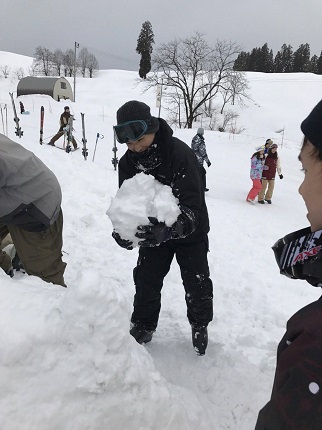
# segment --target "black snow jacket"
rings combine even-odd
[[[173,195],[178,199],[182,214],[177,219],[183,224],[184,238],[176,239],[176,243],[196,242],[203,239],[209,231],[209,222],[207,209],[204,195],[204,191],[199,174],[198,162],[191,148],[183,142],[173,136],[173,131],[163,119],[159,119],[159,128],[154,141],[157,145],[160,162],[158,166],[151,170],[144,172],[152,175],[161,183],[171,187]],[[127,179],[134,177],[137,174],[142,172],[133,161],[133,153],[128,150],[121,158],[119,164],[119,187]]]

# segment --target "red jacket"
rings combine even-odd
[[[276,175],[276,170],[278,170],[278,174],[281,174],[280,160],[279,159],[277,152],[273,153],[269,151],[268,155],[267,155],[263,169],[262,175],[262,179],[269,180],[274,180]]]

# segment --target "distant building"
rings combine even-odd
[[[73,92],[70,83],[63,77],[36,77],[28,76],[20,80],[17,87],[17,97],[22,95],[39,94],[43,94],[51,96],[54,100],[59,101],[62,99],[69,99],[74,102]]]

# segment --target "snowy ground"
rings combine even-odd
[[[95,79],[77,79],[76,103],[57,102],[46,96],[20,96],[30,115],[20,117],[24,136],[18,141],[43,160],[57,175],[63,191],[64,233],[64,259],[67,263],[66,275],[67,289],[47,284],[35,277],[17,274],[12,280],[0,271],[0,381],[0,430],[98,430],[105,429],[122,430],[214,430],[223,429],[248,430],[254,427],[258,411],[269,399],[273,378],[277,344],[284,331],[286,321],[296,310],[319,297],[320,291],[301,281],[292,281],[279,275],[271,247],[277,239],[294,230],[307,226],[306,209],[297,191],[303,176],[297,158],[301,140],[300,123],[317,101],[322,77],[306,74],[273,75],[249,72],[252,102],[240,112],[238,124],[246,129],[241,135],[206,131],[205,136],[211,166],[207,172],[207,183],[210,189],[206,196],[211,223],[209,264],[214,285],[214,319],[209,328],[210,343],[205,357],[198,357],[192,348],[190,327],[187,321],[184,294],[178,267],[175,261],[164,284],[160,322],[152,342],[144,347],[137,344],[128,332],[134,290],[132,274],[138,250],[128,251],[119,248],[111,237],[112,225],[106,212],[118,188],[117,174],[111,165],[113,138],[112,128],[117,108],[128,100],[139,99],[151,105],[153,114],[158,115],[153,90],[143,94],[135,82],[137,73],[110,70],[100,72]],[[249,205],[244,201],[252,183],[249,178],[250,158],[255,148],[269,138],[281,145],[281,134],[274,133],[285,126],[284,145],[279,147],[284,180],[277,179],[272,205]],[[69,154],[39,143],[39,114],[41,104],[45,107],[45,142],[58,130],[58,119],[66,103],[75,115],[75,137],[81,141],[80,111],[84,113],[90,157],[85,161],[80,150]],[[16,91],[17,80],[0,77],[0,104],[8,104],[8,136],[16,140],[8,91]],[[191,130],[175,130],[176,136],[189,143],[200,124]],[[94,163],[92,161],[97,132],[105,136],[98,141]],[[8,62],[8,54],[0,52],[0,65]],[[19,63],[28,65],[29,58],[19,56]],[[119,147],[118,157],[124,153],[124,145]]]

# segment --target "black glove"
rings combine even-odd
[[[154,217],[148,217],[150,224],[148,225],[142,225],[138,226],[135,236],[142,240],[137,243],[141,246],[146,247],[153,247],[158,245],[161,243],[171,239],[172,231],[172,227],[166,226],[164,222],[160,222]]]
[[[207,162],[207,166],[210,167],[211,165],[211,163],[209,159]]]
[[[283,175],[281,173],[279,176],[280,179],[283,179]]]
[[[121,247],[128,250],[132,250],[133,248],[133,242],[129,240],[122,239],[120,235],[114,230],[113,229],[112,236],[120,247]]]

